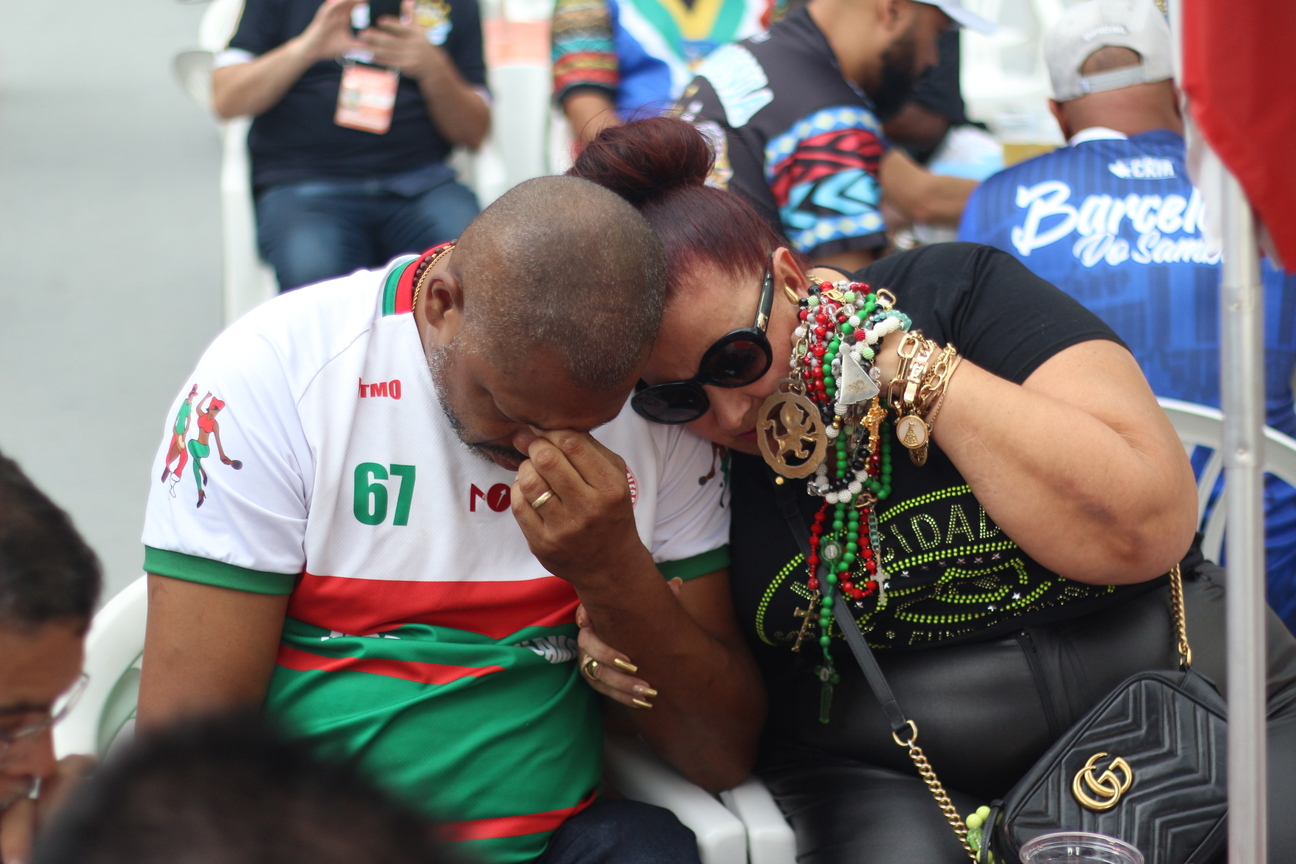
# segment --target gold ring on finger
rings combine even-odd
[[[592,682],[598,683],[597,671],[600,665],[597,660],[590,655],[587,655],[580,668],[583,675]]]
[[[554,496],[553,490],[547,490],[533,501],[532,505],[534,509],[538,510]]]

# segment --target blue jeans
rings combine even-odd
[[[275,269],[281,291],[347,274],[357,269],[380,267],[400,254],[421,252],[444,241],[457,238],[480,209],[473,191],[449,177],[419,194],[407,195],[393,190],[383,179],[313,181],[269,187],[256,198],[259,252]]]
[[[552,836],[545,852],[534,864],[701,864],[695,835],[668,810],[636,801],[600,799],[580,813],[567,820]]]

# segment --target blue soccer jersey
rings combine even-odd
[[[958,239],[989,244],[1007,251],[1101,317],[1129,346],[1157,395],[1215,407],[1220,405],[1219,255],[1208,253],[1202,231],[1202,198],[1187,176],[1183,137],[1163,129],[1128,138],[1105,130],[1087,130],[1077,143],[1007,169],[991,177],[974,192],[964,212]],[[1267,423],[1296,438],[1292,385],[1296,362],[1296,276],[1287,277],[1266,263],[1264,271]],[[1270,477],[1266,487],[1268,592],[1271,605],[1296,631],[1296,490]]]

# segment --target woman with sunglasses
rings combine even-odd
[[[631,405],[651,422],[684,424],[732,453],[732,589],[736,615],[768,689],[769,710],[756,767],[796,829],[800,862],[957,862],[967,856],[910,759],[865,679],[844,637],[857,626],[873,649],[900,707],[922,732],[922,747],[963,817],[1007,793],[1058,737],[1120,682],[1138,670],[1175,668],[1166,573],[1181,564],[1197,666],[1223,684],[1221,570],[1203,561],[1194,543],[1195,483],[1185,452],[1130,354],[1103,322],[1001,252],[972,244],[944,244],[891,256],[853,274],[807,267],[740,197],[704,184],[712,167],[710,149],[692,126],[657,117],[604,131],[581,153],[570,173],[610,187],[636,205],[656,228],[666,250],[670,285],[662,329]],[[1285,802],[1296,801],[1292,754],[1296,754],[1296,642],[1271,614],[1271,712],[1270,745],[1288,767],[1269,771]],[[591,624],[582,630],[581,648],[602,663],[617,655]],[[1292,819],[1276,819],[1271,848],[1292,849]]]

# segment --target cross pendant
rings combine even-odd
[[[819,601],[817,594],[809,604],[809,608],[803,610],[798,608],[794,612],[794,616],[802,618],[803,620],[795,642],[791,650],[799,653],[804,640],[811,637],[811,628],[815,626],[817,619],[816,607]]]

